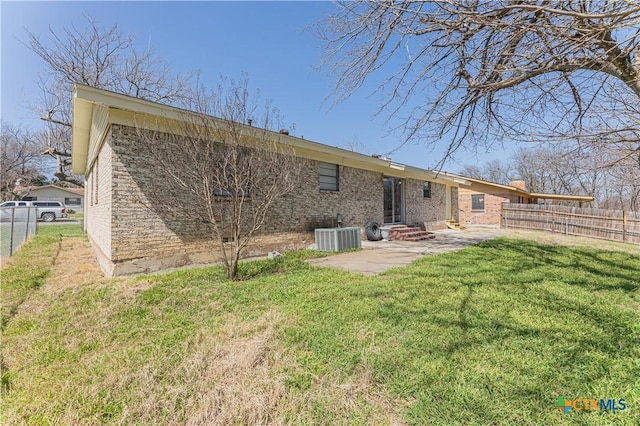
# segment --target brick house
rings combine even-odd
[[[171,218],[154,209],[142,202],[150,185],[163,185],[147,146],[143,145],[136,136],[140,127],[153,120],[135,120],[135,116],[160,117],[166,120],[183,120],[188,111],[77,84],[73,94],[73,135],[72,160],[73,172],[85,175],[85,229],[106,276],[155,271],[190,264],[212,263],[220,259],[212,243],[189,217]],[[314,223],[342,216],[342,225],[363,227],[366,222],[417,224],[428,227],[457,217],[458,185],[453,178],[425,170],[279,133],[270,132],[274,142],[287,144],[296,153],[292,160],[300,162],[303,172],[296,191],[282,198],[270,212],[266,224],[246,252],[247,256],[264,254],[268,251],[305,247],[314,242],[310,231]],[[150,126],[146,131],[155,132],[161,138],[160,132]],[[248,132],[256,128],[242,126]]]
[[[504,185],[472,178],[446,173],[447,176],[454,177],[459,184],[458,195],[459,218],[462,223],[499,225],[501,221],[501,207],[504,202],[527,204],[562,202],[572,202],[581,207],[585,203],[593,201],[594,197],[586,196],[538,193],[528,192],[524,181],[516,180]]]

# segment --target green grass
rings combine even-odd
[[[4,330],[9,319],[14,315],[17,308],[31,291],[41,286],[48,276],[59,247],[60,242],[63,237],[82,236],[82,229],[77,225],[57,225],[55,226],[38,226],[36,235],[21,248],[10,260],[10,265],[2,269],[1,275],[2,279],[2,304],[0,310],[1,329]]]
[[[93,285],[52,294],[34,292],[26,297],[29,308],[10,320],[3,336],[3,351],[9,370],[3,389],[3,418],[6,423],[51,424],[155,424],[217,421],[238,424],[271,423],[318,424],[464,424],[638,424],[640,420],[640,257],[620,252],[548,246],[525,240],[496,239],[454,253],[424,257],[408,267],[397,268],[378,276],[366,276],[333,269],[315,268],[304,262],[314,252],[289,252],[281,259],[241,263],[242,281],[226,281],[220,267],[193,269],[162,275],[98,281]],[[558,398],[625,398],[628,409],[617,413],[583,412],[563,415],[553,408]]]

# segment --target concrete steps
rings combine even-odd
[[[435,238],[435,235],[423,230],[418,227],[411,227],[404,225],[395,225],[391,226],[390,225],[389,238],[387,238],[391,241],[395,240],[410,241],[421,241]]]

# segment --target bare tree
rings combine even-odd
[[[16,199],[23,195],[23,192],[19,192],[30,185],[45,173],[45,162],[39,151],[40,147],[36,136],[32,133],[22,128],[3,122],[1,126],[1,157],[0,182],[2,183],[1,192],[2,200],[11,199]]]
[[[620,146],[612,146],[607,143],[582,149],[567,148],[562,146],[542,146],[531,149],[520,149],[505,160],[493,160],[483,164],[466,165],[460,170],[460,174],[493,182],[506,184],[510,180],[520,179],[525,181],[528,190],[535,192],[572,195],[589,195],[595,198],[593,203],[595,207],[610,209],[640,211],[640,151],[634,156],[620,157]]]
[[[622,156],[638,151],[640,82],[640,3],[626,0],[593,1],[581,0],[554,2],[547,0],[527,1],[493,0],[371,1],[339,2],[335,12],[319,25],[319,35],[326,43],[326,61],[336,76],[336,92],[338,99],[344,99],[360,88],[367,79],[379,81],[379,88],[387,99],[379,109],[401,120],[400,127],[408,139],[417,138],[433,143],[441,138],[450,141],[445,157],[462,146],[491,145],[500,140],[538,141],[567,141],[588,144],[629,142]]]
[[[513,169],[511,161],[492,160],[480,165],[466,165],[460,170],[460,174],[473,178],[506,185],[517,177]]]
[[[170,191],[152,184],[159,192],[151,195],[152,199],[149,207],[170,214],[174,211],[177,216],[187,215],[204,226],[209,237],[216,242],[221,253],[226,274],[231,280],[236,278],[242,252],[267,222],[268,214],[276,202],[294,190],[299,177],[300,167],[293,157],[294,153],[283,140],[274,140],[278,135],[269,130],[280,124],[278,111],[267,106],[262,112],[252,106],[247,80],[227,81],[210,94],[201,89],[192,99],[191,108],[195,113],[185,113],[177,132],[165,133],[138,128],[138,139],[147,145],[155,162],[155,170],[166,178]]]
[[[84,28],[70,27],[57,32],[50,28],[48,40],[29,32],[26,44],[35,54],[39,56],[47,67],[47,73],[41,78],[42,100],[38,112],[48,127],[44,141],[48,147],[43,153],[56,159],[58,164],[55,176],[61,181],[68,181],[82,186],[84,183],[81,177],[70,174],[71,140],[71,103],[72,84],[78,83],[122,93],[156,102],[175,103],[183,101],[188,89],[188,77],[179,77],[172,73],[166,63],[154,55],[150,49],[140,53],[134,46],[136,38],[132,35],[124,33],[115,25],[109,28],[101,28],[92,18],[87,18],[89,24]]]

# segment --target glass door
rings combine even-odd
[[[384,194],[384,223],[403,223],[404,201],[402,183],[402,179],[391,177],[385,177],[383,182]]]

